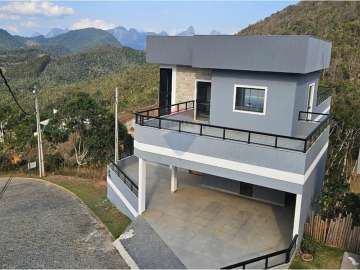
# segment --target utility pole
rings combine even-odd
[[[115,91],[115,161],[116,165],[119,159],[119,155],[118,138],[118,89],[116,86]]]
[[[44,163],[43,151],[42,142],[42,135],[40,121],[40,117],[38,101],[38,91],[36,87],[35,86],[33,92],[35,95],[35,107],[36,111],[37,131],[37,135],[38,147],[38,151],[39,171],[39,175],[40,177],[44,177],[45,176]]]

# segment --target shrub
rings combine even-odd
[[[58,153],[53,153],[55,154],[48,154],[45,156],[45,160],[44,163],[46,171],[50,171],[52,172],[58,169],[64,165],[64,160],[62,156]]]
[[[304,235],[303,238],[301,245],[301,248],[302,252],[307,253],[314,255],[319,247],[318,243],[313,240],[311,236],[307,235]]]

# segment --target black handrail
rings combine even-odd
[[[132,192],[137,196],[138,196],[138,186],[132,181],[130,177],[128,177],[126,173],[114,162],[111,160],[110,159],[110,164],[109,166],[117,175]]]
[[[316,104],[318,105],[322,103],[330,97],[331,97],[331,92],[332,92],[330,87],[324,86],[319,86],[317,92],[317,97]]]
[[[161,107],[135,113],[135,120],[136,124],[170,130],[187,133],[196,134],[201,136],[205,136],[235,141],[245,142],[252,144],[268,146],[283,149],[301,152],[306,152],[311,146],[314,141],[312,135],[316,134],[314,132],[319,130],[319,126],[324,127],[324,120],[307,138],[303,138],[292,136],[288,136],[269,133],[247,130],[220,126],[196,122],[187,121],[168,118],[161,116],[161,111],[164,110],[169,114],[181,112],[192,109],[194,109],[196,100],[192,100],[167,106],[160,108]],[[301,145],[290,148],[281,145],[281,141],[279,139],[291,140],[301,142]],[[243,139],[233,138],[225,133],[228,132],[233,131],[245,133],[247,134],[247,139]],[[262,143],[252,138],[252,135],[258,135],[272,138],[274,142],[272,143]],[[210,128],[222,130],[221,135],[208,134],[204,133],[204,128]],[[183,128],[184,124],[198,126],[199,132],[192,132]],[[169,128],[162,124],[162,121],[167,122],[172,122],[178,124],[178,129]],[[152,125],[149,124],[152,122],[144,122],[151,119],[158,120]],[[328,114],[312,113],[313,114],[326,115],[328,118]],[[309,113],[307,112],[299,112],[299,121],[301,113]],[[318,135],[320,135],[323,129],[322,130]]]
[[[260,261],[265,260],[264,267],[264,269],[272,268],[283,264],[289,263],[292,255],[293,253],[293,248],[296,247],[296,243],[298,236],[299,235],[295,235],[290,244],[288,248],[267,254],[254,258],[244,261],[227,266],[220,268],[223,269],[228,269],[241,268],[246,269],[246,266],[252,263],[254,263]],[[275,265],[269,265],[269,258],[271,258],[282,254],[285,254],[285,260]]]
[[[320,135],[326,128],[330,123],[330,115],[325,113],[320,113],[303,111],[299,111],[298,121],[305,121],[319,123],[317,127],[311,131],[306,138],[306,142],[307,142],[304,148],[305,153],[313,144]],[[312,119],[313,117],[311,116],[316,116],[320,117],[320,120]],[[301,116],[305,115],[305,117]]]

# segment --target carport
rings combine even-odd
[[[294,218],[294,203],[289,203],[284,207],[258,201],[208,188],[204,184],[208,179],[215,182],[214,176],[191,173],[187,170],[179,169],[177,176],[178,187],[176,192],[170,192],[171,171],[168,166],[157,164],[147,163],[146,194],[146,211],[142,214],[145,219],[184,264],[187,268],[217,268],[252,258],[288,247],[292,237],[292,230]],[[138,175],[138,160],[132,156],[121,169],[137,183]],[[230,179],[216,178],[225,184]]]

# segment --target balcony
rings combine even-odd
[[[295,131],[296,136],[289,136],[211,125],[202,119],[193,120],[196,113],[196,101],[188,101],[167,107],[167,114],[161,115],[164,111],[160,108],[140,112],[136,114],[134,154],[148,161],[168,165],[173,165],[182,168],[240,181],[292,193],[301,193],[306,176],[310,174],[320,160],[322,165],[328,144],[329,128],[329,114],[299,112],[298,117],[299,121]]]
[[[205,117],[199,117],[199,115],[204,116],[204,111],[207,116],[210,109],[208,104],[205,110],[201,110],[201,115],[195,108],[197,102],[193,100],[172,105],[166,108],[158,108],[139,112],[135,114],[135,120],[138,125],[179,132],[180,133],[186,133],[215,138],[224,140],[241,142],[245,143],[272,147],[274,148],[287,150],[306,153],[326,128],[328,127],[330,118],[329,114],[308,112],[300,111],[298,117],[299,124],[294,136],[287,136],[269,133],[218,126],[208,124]],[[195,121],[193,120],[195,115],[197,116]],[[200,108],[204,107],[202,103]]]

